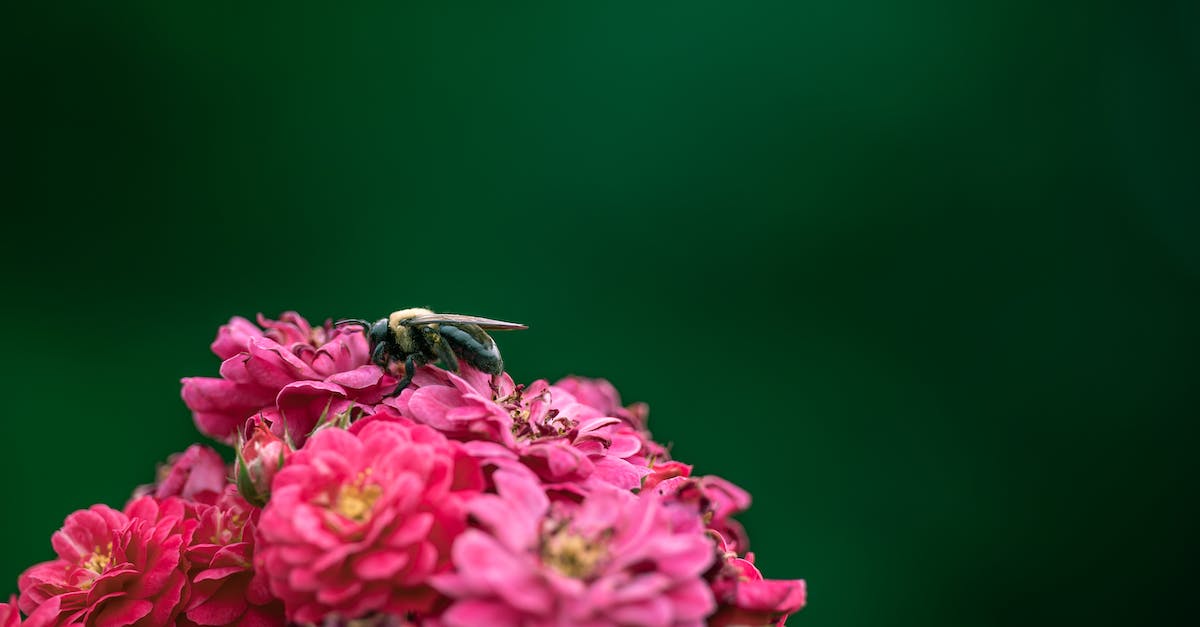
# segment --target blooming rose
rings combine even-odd
[[[304,447],[293,453],[273,482],[271,499],[263,510],[258,529],[255,566],[267,575],[271,592],[283,601],[288,619],[297,622],[319,622],[330,613],[356,619],[376,611],[400,616],[409,611],[430,611],[438,595],[429,585],[429,577],[450,567],[450,543],[466,526],[466,500],[480,491],[483,481],[478,465],[459,445],[426,426],[408,424],[404,419],[365,419],[353,432],[335,428],[319,430]]]
[[[182,554],[196,525],[195,521],[185,520],[185,503],[176,497],[160,501],[148,496],[133,500],[123,513],[101,505],[69,515],[62,530],[52,536],[52,544],[60,559],[32,566],[19,577],[20,609],[28,615],[43,616],[48,626],[77,624],[149,627],[173,624],[187,598],[186,562]]]
[[[717,476],[690,477],[691,466],[675,463],[666,463],[649,478],[643,487],[647,490],[654,489],[669,500],[687,504],[699,511],[708,522],[708,528],[718,533],[724,540],[731,551],[744,552],[749,548],[749,538],[740,522],[731,517],[742,512],[750,506],[751,498],[749,493],[735,484]],[[670,477],[659,481],[660,477]]]
[[[638,431],[645,431],[649,406],[644,403],[637,403],[622,407],[619,393],[611,383],[604,379],[593,379],[577,376],[568,376],[555,383],[553,387],[569,394],[578,402],[594,409],[601,415],[618,418]]]
[[[459,375],[428,366],[418,370],[412,384],[397,397],[383,402],[406,416],[459,439],[492,441],[512,452],[486,447],[473,447],[489,456],[516,457],[536,472],[544,481],[582,494],[594,484],[608,484],[627,489],[638,488],[642,477],[650,472],[640,436],[618,418],[604,416],[596,409],[577,402],[565,391],[556,391],[544,381],[537,381],[527,387],[514,384],[506,374],[494,378],[463,363]]]
[[[646,404],[624,405],[611,382],[574,376],[519,386],[507,373],[485,374],[463,359],[454,373],[429,363],[416,369],[407,388],[396,393],[397,373],[370,363],[369,341],[360,326],[313,325],[292,311],[275,320],[234,318],[220,328],[210,348],[222,361],[219,377],[183,378],[182,396],[202,433],[235,447],[233,473],[216,452],[198,444],[167,459],[154,484],[140,487],[122,512],[100,505],[71,514],[51,540],[58,559],[33,566],[20,575],[18,599],[0,605],[0,627],[130,626],[341,627],[614,627],[780,626],[807,602],[804,580],[765,580],[755,565],[745,531],[735,517],[750,505],[750,493],[717,476],[692,476],[692,466],[676,460],[649,434]]]
[[[191,582],[191,593],[184,615],[187,625],[229,625],[241,627],[281,627],[285,624],[282,604],[268,593],[265,576],[253,569],[255,526],[259,512],[239,496],[233,486],[229,486],[214,504],[196,503],[189,505],[189,515],[199,523],[184,554],[190,565],[188,575]]]
[[[634,625],[645,626],[700,626],[716,606],[704,576],[713,560],[713,547],[698,516],[688,509],[667,504],[654,492],[640,495],[610,487],[596,488],[576,507],[553,507],[540,486],[523,475],[500,469],[494,474],[498,495],[480,495],[470,504],[471,515],[481,526],[464,532],[453,545],[454,572],[434,577],[434,585],[454,601],[439,619],[449,627],[463,627],[479,625],[526,627]]]
[[[671,458],[667,448],[653,440],[651,433],[647,430],[648,406],[644,403],[636,403],[622,408],[616,389],[607,381],[602,379],[589,379],[573,376],[562,379],[550,387],[558,406],[574,403],[587,408],[599,416],[614,418],[620,421],[613,431],[638,442],[640,446],[639,451],[624,457],[637,466],[649,466]]]
[[[182,395],[200,431],[214,438],[230,444],[247,418],[259,414],[266,416],[281,436],[286,432],[298,446],[324,416],[365,411],[393,389],[397,380],[369,362],[368,342],[358,327],[338,328],[328,322],[316,328],[296,312],[287,312],[277,321],[258,316],[259,327],[238,316],[220,328],[211,350],[224,360],[220,369],[221,378],[196,377],[183,379]]]
[[[158,479],[154,485],[140,488],[135,492],[135,496],[151,495],[159,499],[175,496],[188,500],[213,500],[224,490],[227,480],[228,470],[220,455],[210,448],[196,443],[183,452],[171,455],[159,469]]]

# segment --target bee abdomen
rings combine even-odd
[[[500,374],[503,370],[503,363],[495,342],[482,329],[476,328],[454,326],[442,324],[439,329],[440,335],[450,342],[455,351],[458,355],[480,371],[490,374]]]

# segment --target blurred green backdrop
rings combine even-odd
[[[413,304],[527,322],[532,330],[502,336],[504,356],[518,381],[574,373],[611,378],[627,399],[649,402],[654,433],[682,459],[748,487],[757,500],[744,519],[767,576],[808,578],[811,605],[792,621],[799,626],[884,625],[1166,624],[1191,594],[1200,296],[1200,13],[1195,2],[799,1],[786,2],[438,3],[312,10],[291,5],[55,4],[4,8],[5,109],[5,395],[0,472],[7,486],[0,594],[15,590],[20,570],[52,555],[48,538],[69,512],[98,501],[120,506],[134,485],[151,480],[156,462],[199,438],[178,395],[180,377],[217,373],[208,344],[229,316],[297,310],[311,318],[379,315]]]

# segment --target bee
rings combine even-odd
[[[371,352],[371,362],[389,371],[393,363],[404,362],[404,375],[391,395],[396,395],[410,384],[418,366],[441,361],[446,369],[458,373],[460,358],[482,372],[497,375],[503,372],[503,361],[494,340],[484,330],[526,330],[526,325],[466,315],[437,313],[423,308],[410,308],[393,312],[389,316],[372,323],[362,319],[340,319],[335,325],[352,324],[360,325],[367,336]]]

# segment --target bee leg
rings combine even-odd
[[[388,396],[396,396],[402,391],[411,383],[414,376],[416,368],[421,364],[416,363],[415,355],[410,354],[405,360],[405,374],[396,387]]]
[[[421,337],[425,345],[429,349],[426,354],[431,356],[436,355],[436,359],[442,362],[446,370],[458,373],[458,360],[450,345],[449,337],[441,333],[432,325],[425,325],[420,328]],[[448,330],[454,327],[443,327]]]
[[[390,363],[390,359],[387,354],[387,345],[380,343],[373,349],[370,361],[374,364],[379,365],[386,370]]]
[[[434,343],[435,349],[440,359],[443,363],[446,369],[452,372],[459,373],[459,366],[457,358],[454,352],[447,341],[442,337],[438,342]]]

